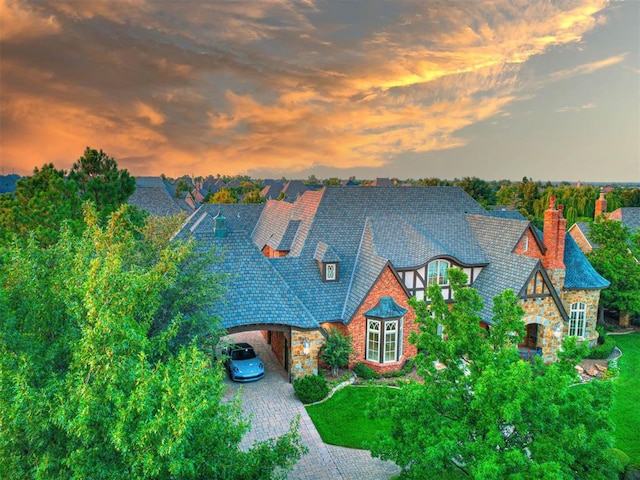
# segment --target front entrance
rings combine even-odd
[[[524,347],[535,350],[537,347],[538,336],[538,332],[539,324],[533,323],[526,325],[526,332],[524,340]]]

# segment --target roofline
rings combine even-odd
[[[462,267],[468,268],[477,267],[484,267],[488,266],[491,262],[475,263],[465,263],[460,261],[456,257],[449,255],[444,254],[434,256],[425,262],[421,264],[413,266],[405,267],[394,269],[398,271],[413,270],[426,266],[430,263],[436,260],[441,259],[446,259],[454,261],[458,265]]]

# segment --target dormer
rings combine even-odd
[[[333,248],[323,242],[318,242],[314,256],[314,258],[318,264],[320,271],[322,280],[328,282],[337,281],[339,278],[339,272],[340,258]]]

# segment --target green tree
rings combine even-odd
[[[234,192],[230,189],[226,187],[223,187],[209,198],[208,203],[217,204],[229,204],[238,203],[238,199]]]
[[[492,205],[495,205],[497,200],[496,194],[491,187],[489,183],[476,177],[465,177],[461,180],[455,180],[454,184],[461,187],[464,190],[479,203],[486,208]]]
[[[184,264],[193,254],[195,245],[190,242],[167,242],[163,238],[145,239],[131,227],[130,207],[122,206],[103,228],[94,210],[88,209],[86,220],[87,227],[82,236],[73,235],[66,227],[59,242],[44,250],[32,239],[17,241],[0,250],[0,408],[0,477],[8,479],[37,478],[147,479],[193,478],[232,479],[281,477],[302,452],[295,421],[285,436],[256,444],[245,452],[237,447],[250,425],[242,417],[239,400],[224,402],[223,368],[202,351],[197,341],[182,342],[178,348],[170,347],[182,324],[189,321],[185,313],[170,307],[172,317],[165,329],[153,329],[167,304],[165,295],[180,287]],[[209,285],[201,283],[196,292],[185,287],[181,293],[184,297],[207,295]],[[209,331],[216,335],[217,324],[210,320]]]
[[[327,334],[325,345],[322,350],[321,357],[322,361],[331,367],[333,375],[337,375],[339,369],[347,366],[350,356],[355,352],[352,346],[351,337],[348,335],[343,335],[339,330],[332,328]]]
[[[117,162],[101,150],[97,150],[86,147],[83,155],[73,165],[68,178],[77,184],[81,200],[85,201],[90,200],[95,204],[101,218],[105,219],[122,204],[126,202],[135,190],[135,180],[126,169],[118,169]]]
[[[256,204],[263,203],[265,202],[265,198],[260,195],[260,190],[253,190],[251,191],[250,191],[243,197],[242,202],[244,204]]]
[[[610,287],[601,292],[601,299],[603,307],[615,309],[620,313],[619,322],[621,326],[628,326],[631,315],[640,313],[640,231],[633,233],[619,221],[600,218],[591,224],[589,235],[591,241],[597,245],[588,255],[588,259],[594,268],[611,283]]]
[[[55,243],[58,239],[62,223],[67,222],[72,231],[79,233],[82,229],[82,209],[76,183],[65,181],[65,170],[57,170],[52,163],[44,165],[41,169],[35,168],[32,176],[21,178],[16,184],[16,191],[12,194],[4,194],[0,196],[0,239],[7,241],[13,235],[24,237],[32,234],[40,245],[47,246]]]
[[[391,436],[380,438],[372,447],[372,455],[395,461],[403,469],[400,478],[449,478],[466,477],[478,479],[616,479],[619,466],[606,450],[612,446],[611,425],[606,415],[612,398],[611,384],[603,381],[571,387],[578,380],[574,367],[587,347],[580,347],[572,337],[565,342],[557,363],[545,365],[539,360],[533,363],[525,362],[519,358],[517,346],[524,333],[523,312],[514,293],[508,290],[494,298],[494,324],[487,332],[480,327],[481,298],[475,290],[464,286],[467,278],[461,270],[450,269],[448,273],[456,301],[450,306],[444,301],[439,286],[431,286],[427,292],[432,303],[412,300],[420,332],[410,337],[421,353],[416,358],[417,370],[424,382],[410,382],[402,386],[393,400],[382,400],[373,413],[391,419]],[[439,324],[443,327],[444,337],[439,334]]]

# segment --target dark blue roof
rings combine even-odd
[[[402,317],[407,311],[407,309],[401,307],[396,303],[392,297],[389,296],[385,297],[381,297],[377,305],[363,314],[367,317],[377,318],[381,319],[396,318]]]
[[[567,234],[565,237],[564,261],[566,269],[565,284],[565,288],[570,289],[602,289],[610,286],[610,282],[600,275],[592,266],[571,236]]]

